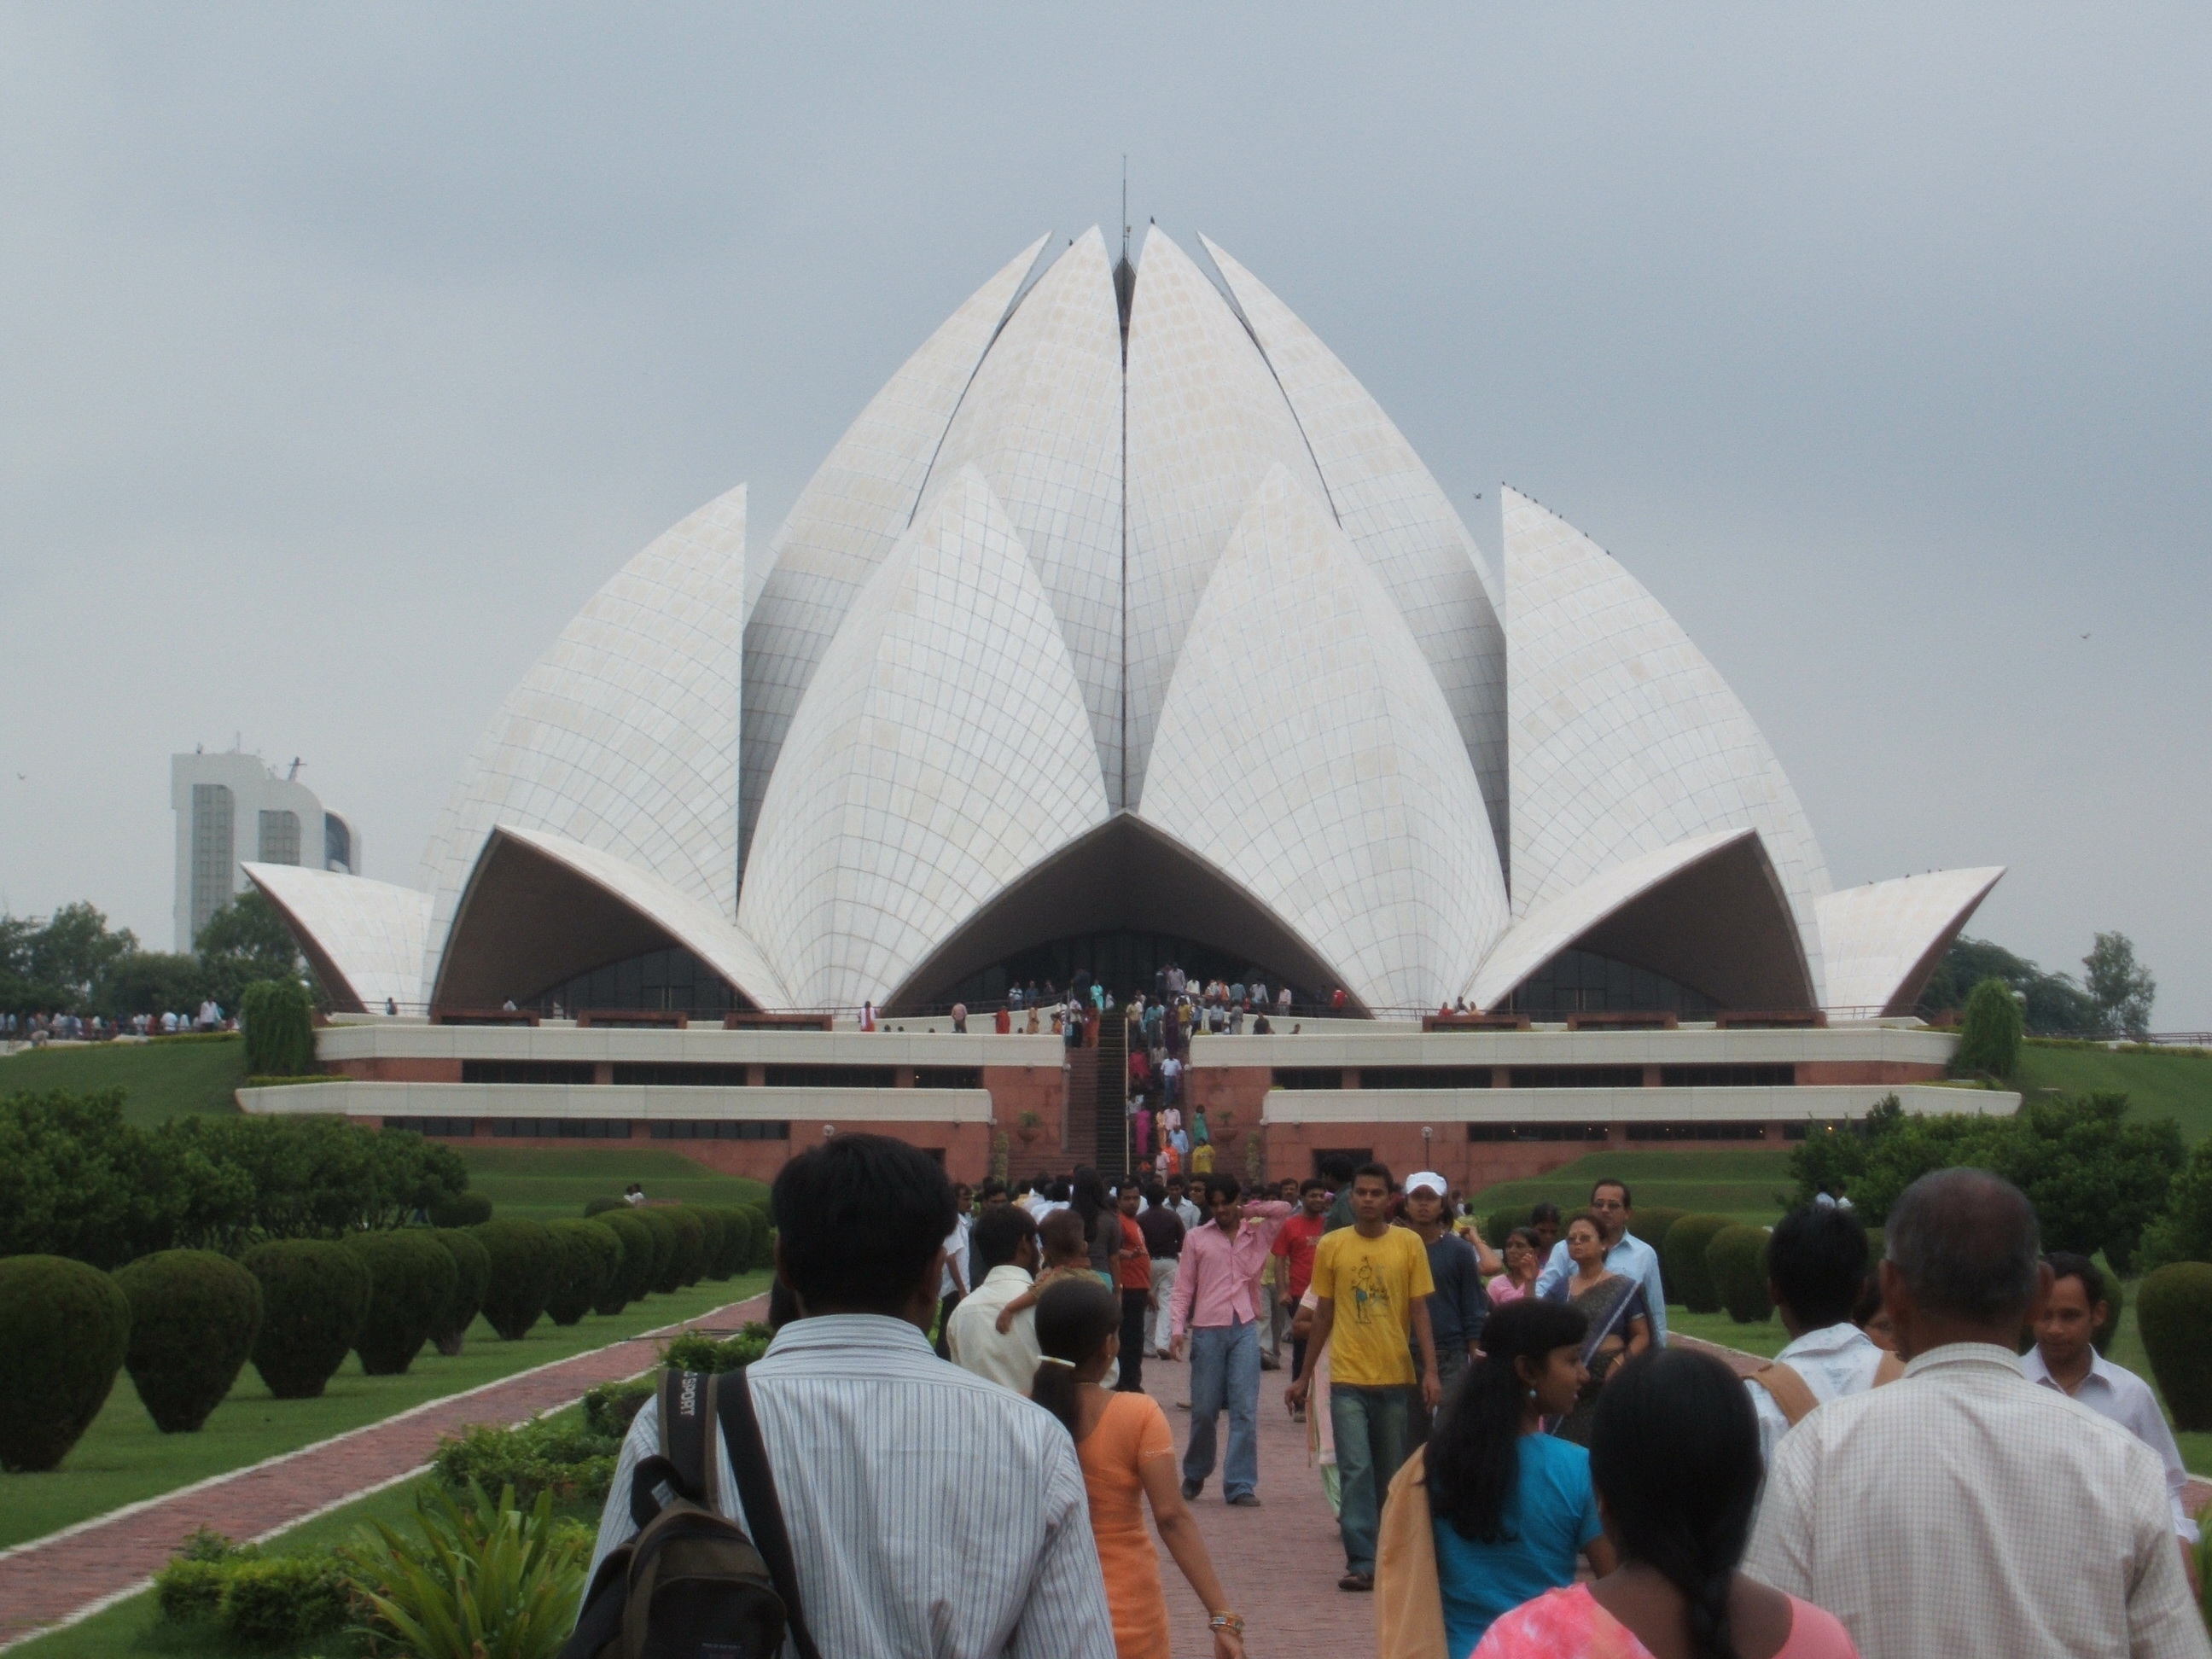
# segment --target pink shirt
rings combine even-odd
[[[1492,1625],[1471,1659],[1652,1659],[1649,1649],[1596,1602],[1585,1584],[1551,1590],[1506,1613]],[[1788,1638],[1773,1659],[1859,1659],[1858,1653],[1840,1622],[1822,1608],[1790,1596],[1792,1626]]]
[[[1244,1205],[1243,1223],[1233,1238],[1210,1219],[1187,1232],[1171,1304],[1170,1340],[1195,1328],[1224,1327],[1239,1322],[1257,1322],[1261,1302],[1257,1282],[1267,1264],[1275,1234],[1296,1206],[1282,1200],[1262,1200]]]

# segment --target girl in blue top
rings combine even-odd
[[[1497,1618],[1540,1594],[1572,1583],[1579,1553],[1600,1577],[1613,1571],[1616,1556],[1601,1532],[1586,1449],[1541,1431],[1542,1419],[1571,1413],[1587,1375],[1579,1353],[1588,1327],[1584,1314],[1570,1306],[1528,1298],[1510,1303],[1492,1313],[1483,1330],[1484,1359],[1469,1369],[1442,1407],[1426,1449],[1426,1479],[1449,1655],[1468,1655]]]

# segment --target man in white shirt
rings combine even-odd
[[[1618,1179],[1600,1179],[1592,1188],[1589,1207],[1598,1222],[1606,1248],[1605,1262],[1608,1268],[1642,1285],[1652,1326],[1654,1346],[1665,1346],[1667,1334],[1663,1285],[1657,1251],[1627,1231],[1633,1213],[1629,1188]],[[1536,1282],[1534,1294],[1553,1300],[1564,1300],[1566,1285],[1576,1271],[1563,1238],[1554,1247]]]
[[[1864,1230],[1850,1214],[1832,1206],[1795,1209],[1774,1228],[1766,1248],[1769,1293],[1790,1340],[1772,1363],[1745,1380],[1758,1421],[1762,1461],[1771,1461],[1777,1443],[1798,1422],[1826,1401],[1864,1392],[1875,1385],[1886,1354],[1850,1321],[1850,1310],[1864,1279],[1868,1251]]]
[[[2212,1649],[2173,1545],[2166,1485],[2158,1459],[2124,1428],[2022,1376],[2014,1344],[2024,1322],[2047,1299],[2052,1273],[2041,1261],[2035,1213],[2017,1189],[1988,1171],[1956,1167],[1923,1176],[1890,1209],[1881,1278],[1884,1305],[1907,1370],[1898,1382],[1822,1405],[1779,1443],[1770,1462],[1758,1523],[1741,1570],[1751,1577],[1827,1609],[1844,1623],[1863,1659],[1924,1659],[1932,1655],[2002,1655],[2007,1659],[2212,1659]]]
[[[995,1322],[1006,1305],[1030,1288],[1041,1258],[1036,1225],[1026,1211],[1007,1205],[988,1212],[975,1221],[970,1237],[970,1250],[981,1279],[954,1313],[948,1325],[950,1358],[957,1365],[1027,1397],[1042,1356],[1035,1334],[1035,1308],[1021,1310],[1006,1334],[998,1333]]]
[[[2051,1294],[2035,1326],[2037,1346],[2021,1359],[2021,1370],[2030,1381],[2063,1394],[2126,1429],[2158,1456],[2164,1467],[2174,1530],[2187,1547],[2198,1542],[2200,1530],[2183,1505],[2188,1476],[2171,1429],[2150,1387],[2138,1376],[2107,1360],[2093,1345],[2112,1317],[2102,1271],[2079,1254],[2058,1252],[2046,1257],[2054,1279]],[[2185,1566],[2194,1574],[2193,1551],[2184,1547]]]
[[[1198,1206],[1188,1198],[1187,1180],[1182,1174],[1168,1176],[1165,1184],[1167,1207],[1182,1222],[1187,1231],[1200,1225],[1205,1218]]]
[[[945,1261],[940,1282],[938,1334],[934,1346],[939,1358],[948,1358],[946,1341],[951,1315],[968,1293],[968,1248],[971,1221],[972,1189],[964,1183],[955,1183],[953,1189],[956,1215],[954,1230],[945,1240]]]
[[[1113,1632],[1077,1449],[1063,1425],[1026,1400],[933,1357],[926,1334],[935,1316],[944,1239],[955,1213],[944,1171],[921,1149],[882,1136],[848,1133],[834,1137],[785,1164],[771,1190],[777,1276],[799,1308],[745,1373],[792,1547],[799,1602],[822,1659],[931,1654],[938,1659],[1115,1659]],[[635,1474],[659,1445],[658,1401],[648,1401],[635,1419],[618,1458],[586,1583],[610,1552],[638,1531],[631,1509]],[[742,1522],[743,1506],[725,1449],[712,1490],[720,1512]]]

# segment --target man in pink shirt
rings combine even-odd
[[[1258,1322],[1267,1313],[1260,1283],[1276,1233],[1294,1206],[1277,1200],[1241,1204],[1242,1189],[1236,1176],[1215,1173],[1204,1182],[1212,1223],[1189,1229],[1182,1248],[1171,1304],[1170,1357],[1181,1359],[1188,1334],[1191,1346],[1192,1426],[1183,1464],[1182,1495],[1187,1501],[1198,1496],[1214,1466],[1218,1416],[1225,1406],[1230,1416],[1229,1443],[1223,1470],[1225,1500],[1234,1506],[1257,1506],[1256,1417],[1261,1371]]]

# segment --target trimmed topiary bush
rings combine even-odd
[[[545,1224],[552,1240],[554,1266],[545,1310],[556,1326],[574,1326],[592,1307],[617,1275],[623,1256],[623,1246],[613,1232],[596,1219],[562,1219]]]
[[[140,1258],[116,1272],[115,1283],[131,1303],[131,1334],[125,1364],[149,1416],[162,1433],[196,1432],[228,1393],[255,1346],[262,1319],[263,1297],[258,1279],[239,1262],[214,1252],[178,1249]]]
[[[655,1244],[653,1231],[625,1207],[605,1212],[592,1218],[596,1224],[615,1235],[623,1251],[614,1277],[594,1305],[595,1311],[610,1315],[618,1313],[647,1293],[653,1268]]]
[[[444,1201],[430,1206],[427,1212],[433,1225],[441,1230],[459,1230],[477,1225],[493,1219],[493,1206],[490,1198],[481,1193],[464,1191]]]
[[[131,1303],[108,1275],[81,1262],[58,1256],[29,1255],[0,1259],[0,1468],[15,1473],[56,1468],[102,1407],[129,1349]]]
[[[619,1197],[600,1196],[587,1200],[584,1207],[585,1218],[595,1218],[607,1212],[629,1208],[626,1200]]]
[[[2137,1291],[2137,1322],[2153,1372],[2178,1429],[2186,1431],[2212,1429],[2212,1263],[2176,1262],[2155,1270],[2142,1280]]]
[[[1765,1260],[1768,1231],[1763,1227],[1731,1225],[1714,1235],[1706,1246],[1705,1262],[1710,1279],[1734,1322],[1744,1324],[1763,1323],[1771,1316],[1772,1305],[1768,1295]]]
[[[1480,1231],[1493,1250],[1502,1251],[1513,1230],[1531,1224],[1533,1206],[1522,1206],[1493,1211],[1480,1224]]]
[[[514,1340],[522,1338],[544,1314],[555,1270],[553,1240],[544,1223],[512,1217],[482,1224],[471,1231],[489,1255],[490,1276],[481,1312],[501,1339]]]
[[[671,1211],[667,1206],[641,1206],[633,1207],[628,1212],[652,1231],[654,1249],[652,1273],[647,1283],[649,1292],[669,1293],[680,1286],[672,1276],[682,1236]]]
[[[726,1266],[729,1227],[726,1212],[718,1207],[693,1206],[687,1207],[688,1212],[699,1220],[704,1231],[703,1257],[701,1268],[701,1278],[711,1281],[726,1280],[731,1276],[731,1269]]]
[[[287,1240],[265,1243],[247,1252],[240,1263],[261,1284],[263,1316],[250,1358],[275,1398],[316,1398],[350,1352],[367,1317],[373,1292],[373,1276],[368,1261],[343,1244],[314,1240]]]
[[[454,1296],[459,1277],[456,1260],[430,1230],[412,1228],[355,1235],[345,1244],[368,1264],[373,1279],[369,1310],[354,1341],[365,1373],[372,1376],[404,1374],[428,1339],[431,1328]]]
[[[753,1271],[770,1269],[774,1265],[775,1230],[771,1215],[766,1204],[763,1202],[750,1206],[757,1222],[755,1232],[757,1253],[750,1266]]]
[[[1669,1229],[1661,1251],[1662,1272],[1669,1294],[1680,1294],[1680,1304],[1691,1312],[1709,1313],[1719,1311],[1722,1304],[1717,1287],[1714,1285],[1706,1261],[1706,1247],[1717,1233],[1735,1224],[1728,1217],[1708,1214],[1692,1214],[1680,1218]]]
[[[678,1231],[678,1244],[667,1273],[665,1288],[673,1290],[698,1284],[706,1265],[707,1246],[705,1226],[698,1215],[687,1206],[667,1206],[666,1212]]]
[[[318,1073],[313,1029],[313,1000],[305,985],[296,981],[261,981],[247,986],[240,997],[239,1015],[245,1038],[248,1075],[264,1077],[300,1077]]]
[[[1978,982],[1969,995],[1962,1019],[1960,1044],[1954,1064],[1960,1073],[1991,1075],[2001,1079],[2011,1077],[2016,1070],[2022,1042],[2023,1022],[2021,1003],[2009,986],[1998,978],[1988,977]]]
[[[724,1208],[720,1212],[725,1221],[724,1249],[716,1278],[725,1279],[750,1270],[757,1251],[756,1233],[762,1229],[751,1208],[738,1206]]]
[[[1666,1278],[1666,1266],[1663,1246],[1666,1235],[1674,1223],[1688,1212],[1680,1208],[1668,1206],[1654,1206],[1633,1211],[1628,1231],[1660,1255],[1663,1295],[1670,1304],[1679,1299],[1674,1285]]]
[[[490,1276],[490,1259],[488,1252],[473,1233],[460,1229],[441,1227],[432,1235],[453,1257],[459,1275],[453,1294],[430,1327],[429,1337],[441,1355],[451,1357],[462,1353],[467,1332],[483,1306]]]

